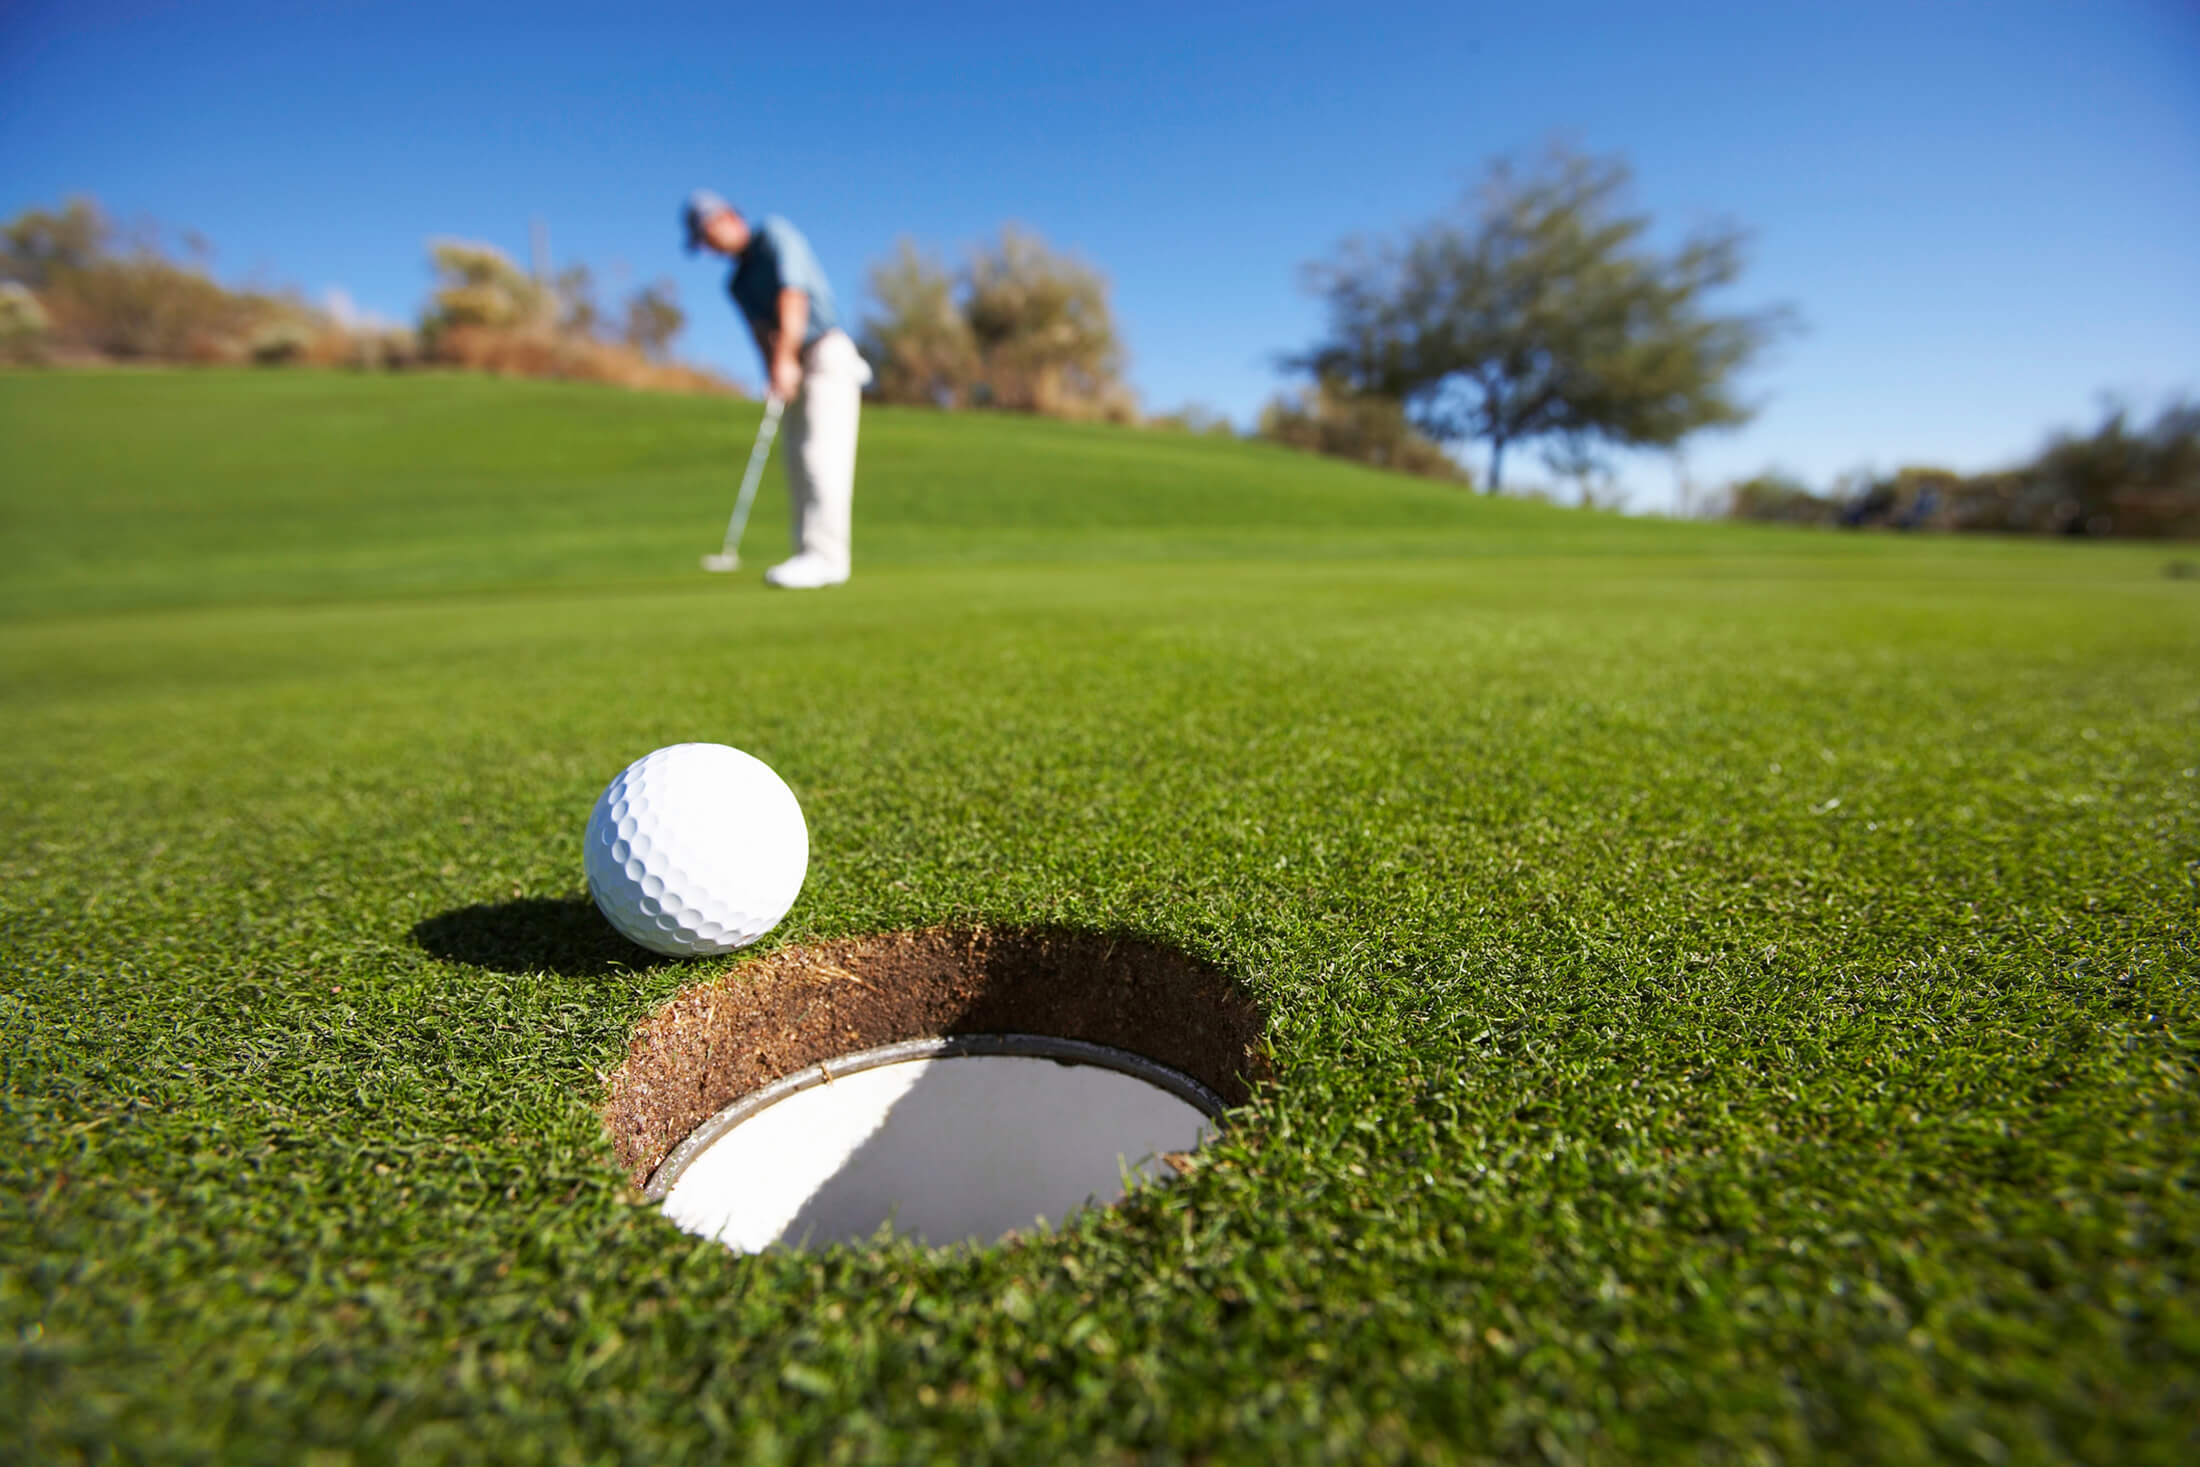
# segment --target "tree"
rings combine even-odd
[[[2056,432],[2024,472],[2028,520],[2068,534],[2189,535],[2200,529],[2200,404],[2180,396],[2164,404],[2149,428],[2132,423],[2128,408],[2112,400],[2104,405],[2101,424],[2091,433]]]
[[[1505,451],[1516,443],[1540,442],[1561,470],[1579,476],[1611,447],[1671,447],[1699,429],[1740,424],[1751,412],[1733,393],[1731,382],[1791,321],[1785,310],[1723,315],[1707,310],[1704,297],[1738,279],[1743,267],[1743,236],[1728,228],[1698,233],[1667,254],[1645,243],[1651,220],[1624,207],[1631,174],[1624,163],[1554,148],[1532,168],[1501,159],[1455,215],[1429,222],[1400,241],[1347,241],[1331,260],[1308,267],[1309,287],[1327,303],[1328,337],[1291,363],[1360,393],[1397,398],[1421,431],[1441,442],[1488,441],[1491,493],[1501,488]]]
[[[863,321],[864,355],[876,368],[876,394],[884,401],[954,407],[966,402],[978,376],[978,347],[958,298],[956,282],[942,263],[904,237],[891,258],[874,264],[869,272],[868,289],[881,308]]]
[[[1104,417],[1127,421],[1135,416],[1135,401],[1121,379],[1124,356],[1103,276],[1082,261],[1054,250],[1036,235],[1009,225],[997,242],[975,249],[958,275],[906,239],[870,272],[869,289],[881,309],[863,321],[864,350],[877,369],[877,394],[886,400],[954,407],[968,404],[1070,417]]]
[[[997,243],[974,252],[967,270],[963,308],[979,357],[982,394],[990,406],[1069,417],[1130,417],[1135,408],[1121,378],[1125,358],[1113,319],[1105,278],[1081,261],[1053,250],[1035,234],[1006,225]]]
[[[0,234],[5,253],[0,255],[0,274],[35,291],[48,288],[57,274],[86,270],[103,260],[112,231],[97,203],[82,196],[69,201],[59,212],[30,209],[9,223]]]
[[[625,343],[652,360],[661,361],[667,359],[671,342],[685,326],[685,314],[678,302],[677,285],[669,279],[660,279],[635,291],[627,300],[621,336]]]
[[[556,318],[556,329],[565,334],[584,337],[595,335],[602,322],[602,313],[597,301],[593,271],[585,264],[576,262],[557,272],[548,283]]]

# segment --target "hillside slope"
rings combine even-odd
[[[380,377],[311,372],[0,373],[0,440],[7,444],[0,513],[13,560],[0,591],[0,615],[417,594],[508,587],[669,584],[687,576],[721,533],[758,418],[757,405],[560,384],[435,375]],[[1890,553],[1891,541],[1622,519],[1497,498],[1253,443],[1012,417],[873,408],[865,414],[857,504],[860,565],[1213,557],[1299,559],[1345,556],[1708,555],[1873,557]],[[746,558],[758,568],[783,555],[787,515],[776,461],[747,534]]]

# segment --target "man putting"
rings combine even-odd
[[[748,324],[764,361],[770,394],[785,404],[786,465],[794,555],[765,573],[768,584],[787,589],[814,589],[843,583],[850,577],[852,494],[862,386],[871,381],[871,371],[840,324],[833,293],[805,238],[786,220],[768,215],[753,225],[726,201],[708,190],[698,190],[687,200],[683,215],[689,253],[704,247],[735,261],[726,289]]]

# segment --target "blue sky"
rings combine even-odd
[[[2027,453],[2050,427],[2088,420],[2104,390],[2147,404],[2200,383],[2200,11],[2190,3],[1730,5],[1212,4],[695,7],[17,3],[0,7],[0,210],[91,192],[117,215],[200,229],[224,278],[345,291],[365,309],[410,319],[426,292],[430,236],[485,238],[524,258],[530,217],[547,221],[555,255],[632,282],[671,274],[693,319],[683,350],[753,381],[756,369],[707,268],[677,251],[675,206],[698,183],[800,224],[846,298],[902,233],[952,253],[1016,219],[1106,271],[1149,410],[1197,399],[1247,421],[1280,382],[1273,361],[1320,328],[1298,268],[1348,234],[1393,232],[1444,208],[1500,153],[1558,136],[1632,160],[1640,201],[1667,232],[1728,218],[1754,231],[1753,266],[1734,304],[1791,303],[1808,325],[1748,380],[1764,411],[1746,430],[1695,441],[1689,469],[1707,483],[1777,463],[1819,481],[1859,464],[1985,467]],[[1635,460],[1625,473],[1645,505],[1670,493],[1669,465]]]

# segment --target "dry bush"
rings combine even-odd
[[[0,359],[37,362],[130,360],[385,370],[424,365],[605,383],[646,390],[734,393],[734,385],[712,373],[662,359],[682,320],[670,282],[656,282],[635,294],[622,325],[627,341],[605,340],[591,274],[584,266],[570,265],[549,283],[538,282],[492,246],[440,240],[431,249],[439,284],[419,331],[383,325],[348,325],[292,296],[227,289],[197,266],[168,259],[150,236],[118,252],[111,227],[95,203],[78,198],[56,211],[28,210],[0,230]]]
[[[552,292],[531,277],[499,249],[483,243],[445,239],[430,242],[430,258],[438,283],[422,326],[431,334],[447,328],[482,327],[510,330],[553,327],[557,319],[557,304]]]
[[[1137,422],[1136,398],[1122,380],[1124,355],[1103,276],[1084,262],[1050,248],[1038,235],[1008,225],[996,242],[977,248],[957,275],[905,239],[894,257],[872,266],[870,289],[883,309],[863,323],[863,348],[879,372],[874,394],[885,400],[949,407],[975,406],[1085,420]]]
[[[668,278],[661,278],[638,289],[628,298],[621,323],[620,340],[651,360],[661,362],[669,359],[670,345],[684,327],[687,315],[678,303],[677,284]]]
[[[311,337],[297,361],[307,366],[361,370],[400,370],[419,365],[424,359],[419,335],[409,328],[364,326],[343,327],[331,325]]]
[[[198,271],[147,254],[100,260],[87,267],[58,272],[40,294],[56,342],[114,359],[199,363],[233,363],[255,359],[263,342],[277,336],[301,337],[317,323],[316,313],[301,303],[270,296],[230,291]]]
[[[1202,436],[1236,438],[1236,428],[1225,415],[1203,403],[1189,402],[1175,410],[1142,418],[1140,426],[1152,430]]]
[[[874,395],[882,401],[950,408],[966,405],[980,374],[977,346],[959,300],[956,280],[946,267],[905,237],[891,259],[875,263],[869,272],[869,291],[883,309],[865,318],[862,328],[864,354],[875,370]]]
[[[35,294],[26,286],[14,281],[0,282],[0,360],[19,362],[37,362],[45,360],[49,349],[51,321]]]
[[[1731,518],[1802,524],[1833,524],[1839,520],[1840,504],[1833,499],[1815,494],[1798,479],[1776,470],[1769,470],[1727,486],[1724,492],[1727,515]]]
[[[44,326],[37,334],[39,358],[218,363],[289,360],[298,354],[305,340],[328,323],[320,312],[292,297],[224,288],[197,265],[169,259],[151,232],[118,249],[115,232],[95,202],[79,198],[54,211],[27,210],[0,230],[0,277],[27,296]]]
[[[1262,412],[1259,435],[1292,447],[1379,467],[1470,486],[1469,472],[1410,424],[1400,403],[1392,399],[1352,391],[1340,382],[1324,379],[1302,394],[1273,399]]]
[[[1035,234],[1007,225],[996,243],[976,250],[966,271],[963,307],[981,362],[981,389],[985,405],[1062,417],[1136,421],[1136,404],[1120,380],[1125,357],[1113,320],[1105,278],[1084,262],[1054,250]]]
[[[592,337],[566,335],[544,330],[509,330],[480,326],[454,326],[435,332],[426,360],[431,364],[499,375],[607,383],[633,389],[737,395],[734,385],[716,374],[687,365],[652,361],[633,347]]]
[[[682,322],[671,283],[658,282],[635,294],[622,326],[628,339],[614,342],[596,333],[604,317],[595,300],[592,276],[584,265],[569,266],[548,283],[537,281],[491,245],[445,240],[433,244],[430,254],[440,281],[419,336],[421,358],[431,364],[500,375],[608,383],[634,389],[732,394],[735,386],[712,372],[661,359]]]

